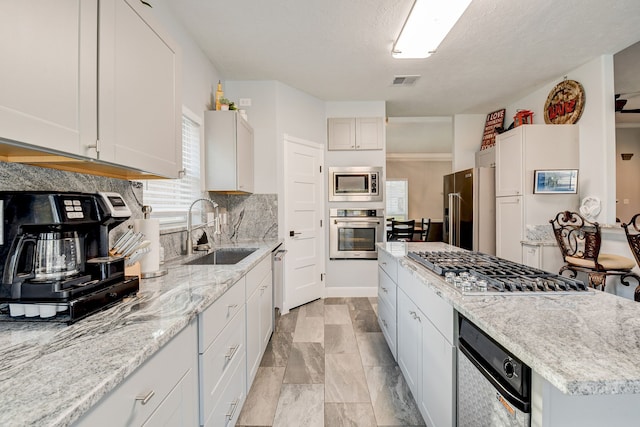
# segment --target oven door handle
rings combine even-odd
[[[380,225],[382,221],[378,220],[366,220],[350,221],[338,220],[334,220],[334,224],[339,225],[339,224],[350,225],[355,225],[360,224],[369,225],[373,224],[376,225]]]

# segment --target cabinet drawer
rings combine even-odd
[[[262,283],[266,276],[271,276],[271,257],[266,257],[261,261],[247,273],[246,278],[246,293],[247,297],[251,295],[260,284]]]
[[[246,393],[244,387],[246,379],[245,359],[243,356],[239,363],[224,385],[219,398],[215,404],[214,408],[204,424],[205,427],[221,427],[234,426],[240,413],[246,397]]]
[[[390,307],[385,301],[379,301],[378,308],[378,319],[381,329],[393,356],[397,359],[397,329],[396,312],[395,307]]]
[[[452,306],[416,277],[405,267],[399,269],[398,274],[398,285],[406,294],[409,298],[428,318],[446,339],[449,343],[453,343],[453,337],[454,311]]]
[[[199,353],[204,353],[218,335],[236,313],[240,311],[245,302],[245,277],[243,277],[233,285],[213,304],[198,316],[199,327],[198,328],[198,347]]]
[[[219,335],[205,353],[199,356],[201,377],[202,413],[206,415],[210,414],[221,393],[221,384],[225,384],[229,379],[230,376],[235,370],[245,354],[245,319],[244,310],[240,310],[233,318],[227,326]]]
[[[379,300],[386,302],[387,304],[395,309],[396,305],[396,284],[387,274],[381,267],[378,270],[379,281],[378,286],[378,296]]]
[[[189,371],[196,369],[196,358],[194,352],[196,337],[196,325],[193,321],[187,328],[180,333],[141,366],[129,377],[107,396],[100,401],[76,425],[89,427],[123,425],[142,425],[160,405],[163,401]],[[137,399],[143,396],[151,396],[146,403]]]
[[[185,427],[197,425],[198,421],[197,398],[197,375],[195,367],[187,372],[187,373],[165,399],[162,403],[143,425],[143,427],[150,427],[162,425],[167,426],[181,426]]]
[[[390,255],[386,251],[378,250],[378,261],[379,267],[383,269],[388,275],[392,281],[397,282],[398,276],[397,278],[398,263],[396,258]]]

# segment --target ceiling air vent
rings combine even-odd
[[[415,83],[420,77],[419,75],[407,75],[403,76],[395,76],[393,80],[392,86],[413,86]]]

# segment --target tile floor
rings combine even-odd
[[[277,318],[275,329],[238,420],[237,426],[416,426],[424,423],[413,398],[379,328],[376,315],[377,305],[376,298],[329,298],[309,303]]]

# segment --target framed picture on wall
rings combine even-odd
[[[578,178],[578,169],[557,169],[555,170],[534,170],[534,187],[533,192],[537,194],[577,194]]]

